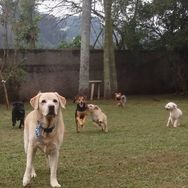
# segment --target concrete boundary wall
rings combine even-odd
[[[28,99],[33,96],[39,91],[56,91],[68,98],[72,98],[77,94],[78,88],[79,74],[80,50],[35,50],[21,50],[17,52],[17,60],[24,63],[22,63],[23,68],[26,72],[24,80],[21,85],[17,90],[12,91],[12,84],[9,90],[9,94],[12,100],[18,99]],[[186,53],[182,55],[167,52],[153,51],[141,51],[137,52],[127,51],[116,51],[116,62],[118,81],[118,90],[128,94],[154,94],[175,92],[179,83],[176,74],[176,65],[178,62],[181,66],[182,75],[188,70],[187,61],[188,59]],[[90,79],[99,79],[103,80],[103,50],[90,50]],[[9,50],[9,60],[13,61],[14,50]],[[0,50],[0,58],[3,59],[3,50]],[[188,78],[184,74],[184,81],[187,83]],[[178,59],[174,62],[174,58],[168,58],[174,56]],[[0,89],[0,95],[2,95],[2,88]]]

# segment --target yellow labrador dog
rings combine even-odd
[[[39,92],[35,97],[31,98],[30,102],[34,110],[28,114],[25,120],[24,129],[24,146],[27,158],[26,167],[25,173],[23,177],[23,186],[29,185],[31,178],[36,177],[36,174],[33,165],[33,159],[37,149],[39,148],[46,156],[49,164],[50,172],[50,183],[52,187],[60,187],[62,186],[58,183],[56,175],[59,155],[59,150],[61,145],[63,141],[64,133],[64,125],[62,113],[60,107],[65,108],[66,99],[55,92],[47,92],[43,93]]]

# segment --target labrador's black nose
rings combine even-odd
[[[55,115],[55,106],[53,105],[49,105],[48,108],[48,115]]]

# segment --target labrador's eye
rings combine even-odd
[[[52,101],[55,103],[59,102],[55,99]]]
[[[42,100],[41,103],[44,103],[42,104],[46,103],[46,100]]]

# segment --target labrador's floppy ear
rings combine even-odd
[[[61,96],[56,92],[55,93],[57,96],[59,100],[61,107],[65,109],[66,101],[65,97]]]
[[[34,97],[30,99],[30,103],[32,107],[36,110],[38,109],[39,105],[39,98],[41,94],[40,90],[39,93]]]

